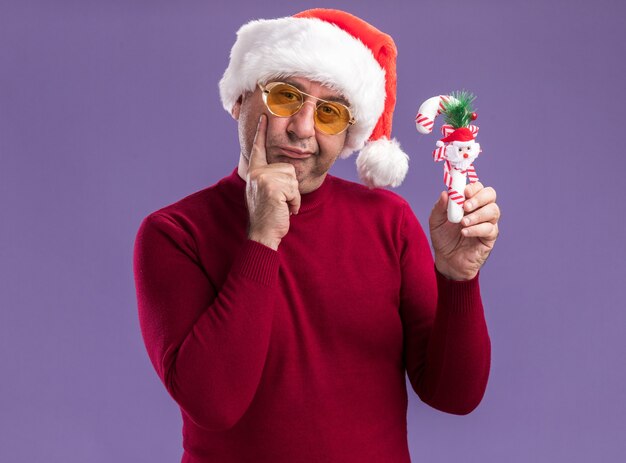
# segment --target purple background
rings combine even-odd
[[[409,200],[423,225],[442,187],[442,167],[430,158],[436,136],[418,136],[412,120],[422,100],[462,87],[475,92],[483,155],[475,162],[480,179],[496,188],[502,213],[500,240],[480,276],[493,352],[491,376],[483,402],[471,415],[460,417],[439,412],[421,403],[412,391],[408,412],[410,449],[414,462],[559,462],[626,461],[626,374],[624,370],[626,311],[622,292],[626,277],[626,232],[623,187],[626,145],[622,148],[626,70],[626,6],[618,1],[531,1],[510,3],[493,1],[401,2],[205,1],[13,1],[0,4],[0,266],[0,462],[178,462],[182,453],[180,413],[151,367],[139,332],[132,269],[132,245],[142,217],[216,181],[233,170],[239,157],[235,123],[221,107],[217,87],[238,27],[252,18],[285,16],[316,5],[349,10],[394,36],[399,50],[398,102],[393,133],[412,157],[408,177],[397,191]],[[354,156],[333,166],[332,173],[355,181]]]

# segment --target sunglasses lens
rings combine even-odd
[[[299,111],[303,104],[304,100],[304,95],[294,86],[284,83],[274,83],[268,85],[264,92],[265,103],[272,114],[281,117],[288,117],[293,115]],[[314,118],[316,128],[323,133],[332,135],[340,133],[346,129],[350,123],[351,116],[348,108],[341,103],[319,101],[317,105]]]
[[[291,116],[299,110],[303,101],[303,96],[296,88],[290,85],[280,83],[272,87],[266,97],[267,106],[273,114],[283,117]]]
[[[337,103],[326,102],[318,105],[315,115],[315,120],[317,128],[322,132],[328,134],[336,134],[341,132],[347,128],[350,120],[350,114],[348,110],[344,105]]]

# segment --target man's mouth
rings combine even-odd
[[[314,154],[312,152],[300,150],[292,147],[284,147],[280,146],[282,147],[278,147],[279,151],[285,156],[295,159],[305,159],[310,157]]]

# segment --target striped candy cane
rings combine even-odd
[[[448,221],[455,223],[460,222],[464,214],[463,207],[465,200],[464,191],[467,180],[471,183],[475,183],[478,179],[474,166],[470,165],[468,169],[464,170],[455,169],[447,159],[446,152],[449,145],[441,141],[437,141],[437,146],[432,154],[434,162],[444,161],[444,183],[448,189],[449,198],[448,207]],[[455,98],[449,95],[438,95],[427,100],[421,105],[415,118],[416,126],[418,132],[424,134],[428,134],[432,132],[436,117],[444,112],[444,105],[449,102],[456,102]],[[455,128],[445,123],[440,129],[444,138],[454,132]],[[470,125],[468,127],[475,139],[479,129],[478,126]]]
[[[421,105],[415,118],[417,131],[425,135],[431,133],[434,126],[435,118],[444,111],[444,104],[450,101],[456,101],[456,99],[448,95],[440,95],[428,99]]]
[[[459,170],[452,167],[449,161],[446,160],[444,166],[444,182],[448,189],[449,198],[462,208],[465,201],[464,193],[461,193],[455,189],[453,185],[454,183],[455,177],[459,176],[463,186],[464,186],[466,177],[468,178],[470,183],[474,183],[479,180],[472,163],[467,170]]]

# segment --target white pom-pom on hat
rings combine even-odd
[[[394,139],[390,140],[386,137],[382,137],[377,140],[369,141],[361,151],[356,161],[359,177],[364,184],[371,188],[390,186],[395,187],[399,186],[405,177],[408,170],[408,164],[409,158],[402,150],[398,142]]]

